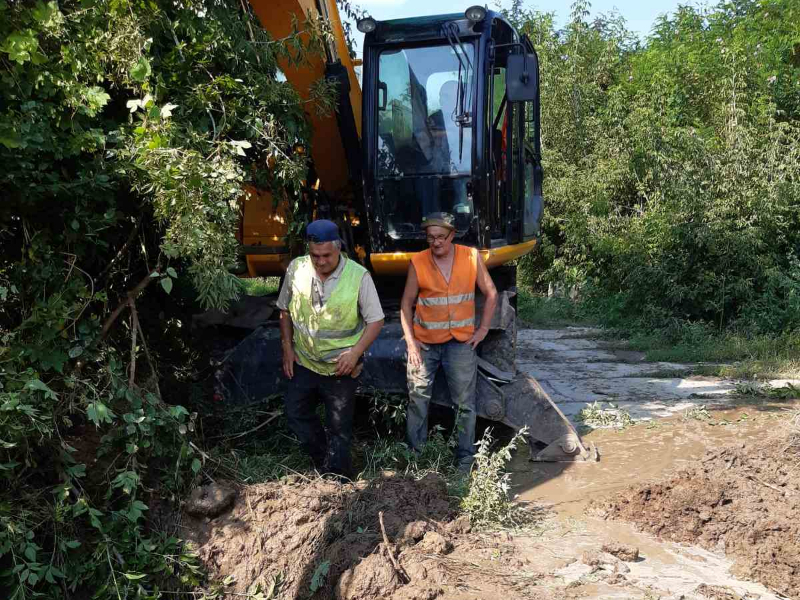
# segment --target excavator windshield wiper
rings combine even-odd
[[[472,106],[471,81],[470,76],[473,66],[465,47],[458,34],[458,25],[454,22],[447,22],[442,28],[450,46],[459,62],[457,94],[457,113],[455,120],[459,128],[459,161],[462,161],[464,128],[471,125],[471,110]],[[464,79],[467,83],[465,90]]]

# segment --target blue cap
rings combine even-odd
[[[317,243],[332,242],[340,239],[338,226],[333,222],[329,220],[316,220],[308,225],[306,229],[306,237],[307,241]]]

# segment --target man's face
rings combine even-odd
[[[437,226],[431,226],[426,229],[426,237],[433,256],[442,257],[448,256],[452,248],[453,232],[445,227]]]
[[[309,242],[309,253],[314,267],[318,275],[322,276],[327,275],[333,272],[339,263],[340,250],[334,242],[325,242],[317,243]]]

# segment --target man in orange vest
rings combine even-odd
[[[453,216],[447,213],[432,213],[423,219],[429,249],[415,255],[410,265],[401,304],[401,321],[407,345],[408,360],[407,369],[409,400],[407,419],[407,440],[415,451],[420,451],[427,440],[427,416],[435,377],[439,368],[443,368],[452,402],[457,408],[458,445],[456,459],[460,469],[468,471],[473,463],[476,407],[477,357],[475,348],[487,335],[497,301],[497,292],[483,259],[475,248],[454,244],[455,231]],[[479,328],[475,328],[475,284],[486,297]],[[412,322],[412,307],[416,299],[416,309]]]

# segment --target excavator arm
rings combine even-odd
[[[304,24],[320,18],[329,26],[331,36],[323,54],[309,54],[301,65],[295,65],[284,59],[279,62],[279,68],[304,102],[311,106],[313,86],[322,79],[335,82],[337,89],[337,105],[335,111],[324,114],[312,109],[306,112],[313,131],[310,152],[317,180],[307,184],[317,193],[332,198],[345,197],[351,181],[360,179],[360,149],[362,97],[353,62],[349,54],[343,28],[335,0],[250,0],[250,4],[265,30],[276,40],[296,34],[299,25],[301,39],[308,41],[309,33],[302,33]],[[241,234],[242,252],[246,257],[248,276],[273,276],[282,274],[290,258],[286,237],[288,226],[287,203],[282,199],[275,200],[269,191],[249,189],[244,207]]]

